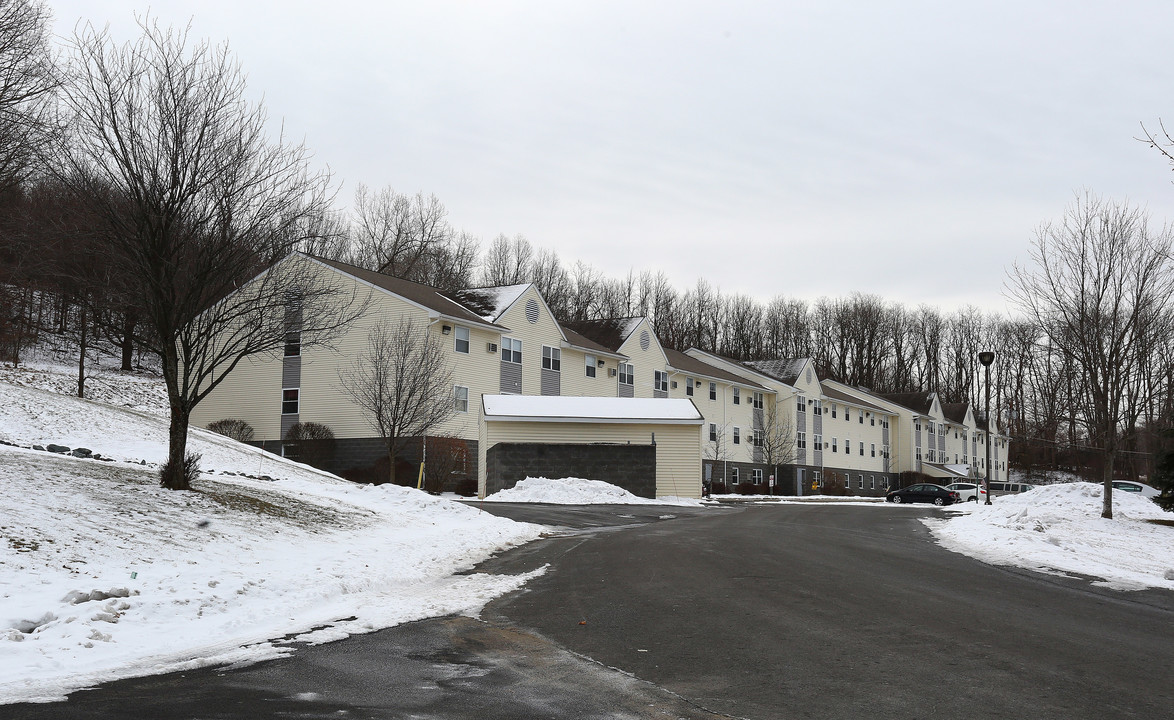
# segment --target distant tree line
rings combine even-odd
[[[1174,333],[1146,332],[1104,360],[1129,369],[1117,382],[1112,417],[1106,415],[1099,380],[1077,348],[1052,311],[1030,302],[1048,287],[1019,283],[1020,317],[1006,317],[970,307],[948,312],[926,305],[911,308],[867,293],[807,300],[780,294],[765,303],[743,293],[724,292],[703,278],[682,290],[662,272],[636,271],[614,278],[581,261],[569,262],[520,236],[501,234],[486,243],[456,227],[437,196],[357,185],[348,209],[340,209],[329,175],[311,170],[306,147],[268,134],[264,108],[245,99],[244,74],[226,50],[143,20],[139,40],[119,46],[105,33],[85,24],[63,48],[55,47],[48,31],[49,12],[39,0],[0,0],[0,360],[19,364],[27,347],[47,336],[67,337],[78,350],[78,393],[84,395],[87,349],[96,343],[118,349],[121,367],[130,369],[143,349],[155,356],[167,380],[173,415],[173,466],[183,466],[187,415],[217,380],[211,369],[281,347],[294,324],[304,346],[326,342],[350,320],[338,288],[315,288],[307,277],[285,277],[274,271],[295,249],[453,291],[471,287],[534,282],[556,315],[568,321],[647,315],[664,345],[682,350],[694,347],[742,360],[783,357],[812,357],[823,376],[879,392],[936,391],[945,402],[969,401],[981,410],[984,376],[976,355],[984,349],[998,353],[991,377],[992,407],[1015,440],[1013,462],[1023,467],[1088,468],[1104,461],[1103,449],[1112,445],[1119,470],[1151,475],[1153,453],[1165,450],[1165,430],[1174,427]],[[217,347],[209,339],[227,327],[252,330],[238,345]],[[1168,155],[1171,143],[1164,130],[1144,139]],[[1168,261],[1152,269],[1164,282],[1171,274]],[[1058,232],[1077,237],[1089,229],[1063,225]],[[1145,222],[1112,230],[1146,234]],[[183,479],[169,476],[168,487],[184,487]],[[262,271],[267,282],[248,285]]]

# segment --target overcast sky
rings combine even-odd
[[[1028,243],[1040,222],[1060,216],[1082,188],[1147,207],[1158,226],[1174,218],[1174,176],[1159,154],[1134,138],[1162,117],[1174,123],[1174,4],[1168,0],[1099,2],[830,1],[810,2],[354,2],[50,0],[60,34],[69,35],[80,17],[111,28],[117,38],[135,36],[135,13],[149,12],[166,24],[191,24],[195,35],[229,43],[249,76],[250,91],[336,175],[342,204],[350,204],[356,184],[435,194],[445,203],[454,225],[488,241],[502,232],[557,251],[567,266],[580,259],[613,276],[646,269],[664,270],[681,290],[703,277],[727,293],[815,298],[865,292],[904,303],[1005,311],[1002,289],[1008,266],[1025,258]]]

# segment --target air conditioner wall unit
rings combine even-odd
[[[608,373],[610,378],[611,377],[615,377],[617,374],[617,369],[615,368],[609,368]]]
[[[671,387],[675,390],[678,386],[678,382],[676,381],[672,381],[671,383]]]
[[[498,347],[497,343],[489,342],[487,345],[487,352],[491,353],[495,353],[498,351]]]

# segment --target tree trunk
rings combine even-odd
[[[121,370],[130,372],[133,368],[133,352],[134,346],[133,333],[136,322],[136,318],[134,313],[127,311],[124,315],[123,320],[121,345]]]
[[[388,457],[389,465],[387,482],[394,485],[396,480],[396,472],[395,461],[396,455],[393,447],[388,447]]]
[[[178,358],[174,351],[168,353],[165,349],[161,358],[163,374],[169,397],[170,415],[168,461],[160,473],[160,487],[175,490],[192,490],[186,470],[186,444],[190,419],[190,408],[186,406],[180,392]]]
[[[181,405],[173,400],[171,406],[169,434],[169,440],[168,461],[161,474],[160,486],[172,490],[192,490],[186,471],[186,445],[190,415]]]
[[[1103,502],[1102,513],[1102,517],[1108,519],[1113,519],[1112,505],[1113,477],[1116,451],[1116,447],[1106,447],[1104,454]]]
[[[87,346],[87,328],[88,326],[86,312],[84,306],[79,306],[79,345],[80,347],[78,365],[77,394],[77,398],[84,398],[85,380],[85,365]]]

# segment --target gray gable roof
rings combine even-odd
[[[446,296],[434,287],[398,278],[337,261],[311,256],[315,260],[358,279],[455,320],[461,320],[483,326],[487,325],[502,330],[509,329],[488,321],[481,316],[453,299]]]
[[[481,316],[486,322],[496,322],[505,311],[530,287],[530,282],[514,285],[464,289],[445,295]]]
[[[821,392],[827,398],[838,402],[842,402],[868,408],[876,412],[883,413],[887,415],[892,415],[891,411],[847,393],[841,391],[824,383],[821,383]]]
[[[612,352],[618,353],[620,348],[644,317],[626,317],[561,323],[564,328],[569,328]]]
[[[676,350],[664,348],[664,352],[671,368],[684,372],[704,376],[732,383],[768,391],[769,389],[755,382],[699,360]]]
[[[932,408],[934,392],[908,392],[904,393],[882,394],[879,397],[911,410],[919,414],[925,415],[929,413]]]
[[[967,411],[971,404],[964,402],[962,403],[941,403],[941,408],[946,419],[960,425],[965,423]]]
[[[781,358],[769,360],[749,361],[743,364],[764,374],[789,385],[795,385],[806,362],[806,358]]]

